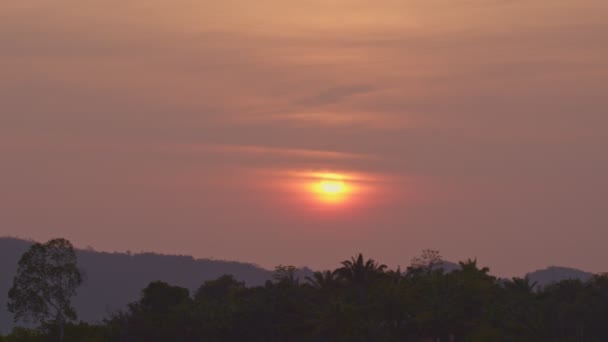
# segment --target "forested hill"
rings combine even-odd
[[[272,272],[252,264],[204,259],[195,259],[189,256],[177,256],[146,253],[142,254],[108,253],[85,250],[77,250],[79,265],[84,269],[86,276],[85,284],[79,290],[75,303],[80,318],[89,322],[96,322],[107,316],[107,313],[125,308],[126,304],[138,300],[141,291],[152,281],[160,280],[193,290],[197,288],[205,281],[215,279],[224,274],[231,274],[248,285],[260,285],[272,278]],[[15,273],[20,256],[28,249],[32,242],[11,238],[0,238],[0,333],[5,332],[12,326],[12,317],[6,310],[7,293]]]

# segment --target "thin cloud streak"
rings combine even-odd
[[[334,127],[364,127],[368,129],[372,129],[393,131],[408,128],[414,128],[429,124],[419,119],[418,115],[396,114],[353,112],[346,112],[342,109],[337,109],[333,112],[330,108],[325,110],[288,113],[260,115],[249,117],[238,117],[225,120],[228,122],[238,123],[242,124],[247,123],[251,124],[267,122],[288,123],[303,125]]]
[[[288,148],[273,147],[250,145],[213,144],[203,144],[201,145],[183,145],[175,147],[180,151],[222,153],[252,155],[266,155],[303,158],[306,159],[318,159],[341,160],[373,160],[378,158],[368,155],[330,151],[326,151],[306,149]]]

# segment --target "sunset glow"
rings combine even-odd
[[[313,180],[310,186],[310,190],[318,201],[331,204],[337,204],[346,202],[351,197],[353,190],[353,186],[349,184],[343,175],[335,174],[321,174],[317,175],[318,179]]]

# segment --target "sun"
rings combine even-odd
[[[353,190],[351,185],[346,181],[344,176],[337,174],[321,174],[317,175],[310,185],[310,189],[316,200],[324,203],[335,204],[344,203],[350,196]]]
[[[324,180],[319,183],[320,189],[323,192],[327,194],[338,194],[344,191],[345,190],[345,186],[343,182],[342,181],[328,180]]]

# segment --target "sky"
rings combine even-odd
[[[550,265],[571,266],[594,272],[607,271],[608,209],[608,43],[608,2],[601,0],[257,0],[148,0],[10,0],[0,3],[0,234],[42,240],[60,236],[70,239],[76,246],[108,251],[151,251],[250,262],[269,268],[282,263],[325,270],[360,252],[392,267],[405,266],[424,249],[437,249],[447,261],[475,258],[498,276],[513,276]]]

